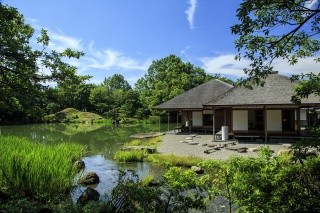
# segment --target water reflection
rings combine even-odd
[[[64,142],[72,142],[81,144],[87,147],[89,151],[83,159],[86,165],[86,168],[84,172],[96,172],[100,178],[100,183],[95,187],[101,195],[106,197],[109,196],[112,189],[116,184],[119,172],[119,169],[124,170],[135,170],[141,179],[146,173],[151,173],[156,177],[162,174],[164,168],[148,163],[141,163],[119,164],[113,161],[112,157],[115,151],[119,149],[124,143],[130,140],[129,136],[134,134],[159,131],[159,125],[143,125],[131,127],[117,127],[98,124],[90,125],[92,124],[36,124],[34,125],[0,126],[0,135],[12,135],[27,138],[35,142],[46,144],[54,144]],[[75,201],[85,189],[85,187],[79,186],[72,192],[72,199]],[[162,129],[167,130],[167,126],[165,123]]]

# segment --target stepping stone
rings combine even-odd
[[[197,142],[188,142],[189,145],[196,145],[200,143]]]

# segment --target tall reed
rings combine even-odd
[[[53,145],[34,143],[24,138],[5,136],[0,136],[0,187],[8,187],[11,191],[21,193],[25,196],[39,199],[43,198],[46,199],[64,195],[71,189],[76,172],[73,168],[74,161],[80,159],[83,154],[83,147],[79,145],[68,143],[64,143]]]

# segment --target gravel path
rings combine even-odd
[[[235,140],[225,141],[219,141],[213,142],[213,135],[195,134],[196,135],[188,134],[177,134],[167,133],[164,137],[163,141],[157,150],[159,153],[166,154],[173,154],[179,156],[192,156],[199,157],[207,159],[218,159],[225,160],[234,155],[239,156],[255,157],[258,156],[258,152],[251,151],[251,149],[255,148],[259,149],[259,147],[265,145],[264,142],[239,142]],[[239,148],[244,147],[248,148],[248,151],[244,153],[238,153],[237,151],[229,150],[225,148],[221,148],[220,150],[213,150],[208,154],[204,153],[205,150],[211,149],[213,148],[209,146],[218,145],[228,144],[227,148]],[[277,154],[279,150],[287,150],[290,145],[291,144],[278,142],[279,143],[268,143],[267,145]],[[236,143],[236,145],[229,145],[232,143]],[[189,140],[191,142],[185,142]],[[190,140],[187,139],[190,138]]]

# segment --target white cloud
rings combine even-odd
[[[245,73],[243,71],[244,68],[249,68],[250,61],[246,59],[242,59],[239,61],[234,59],[235,55],[233,54],[227,54],[211,57],[203,57],[199,59],[203,64],[203,68],[207,73],[214,74],[219,73],[225,76],[231,76],[235,78],[246,77]],[[319,73],[319,64],[314,61],[314,58],[304,58],[300,59],[298,63],[292,66],[289,63],[282,59],[278,59],[274,60],[273,65],[274,69],[280,73],[285,75],[290,76],[294,74],[308,73],[312,72],[315,73]]]
[[[93,44],[92,42],[89,46],[87,54],[84,58],[84,61],[85,59],[87,64],[86,64],[88,68],[102,69],[107,70],[116,69],[137,70],[143,70],[143,71],[147,70],[151,63],[151,59],[147,59],[143,61],[140,61],[125,55],[117,51],[110,49],[106,49],[101,51],[93,49]]]
[[[181,49],[180,54],[185,57],[189,62],[190,60],[190,54],[188,53],[190,48],[191,48],[191,46],[187,46],[182,50]]]
[[[318,5],[319,1],[320,0],[309,0],[305,2],[305,7],[310,8],[308,9],[313,9]]]
[[[60,31],[59,32],[55,32],[50,30],[48,30],[48,34],[50,38],[49,48],[52,49],[59,51],[57,52],[61,52],[63,51],[67,48],[71,48],[71,49],[79,51],[83,51],[82,40],[66,35]]]
[[[242,77],[246,77],[243,71],[244,68],[248,67],[250,63],[248,60],[244,60],[238,61],[234,59],[235,55],[231,54],[227,54],[225,55],[221,55],[213,57],[204,57],[200,58],[200,60],[203,64],[203,69],[208,73],[212,74],[216,74],[218,73],[225,76],[226,75],[232,76],[236,78]]]
[[[195,12],[197,5],[197,0],[189,0],[189,7],[185,12],[187,15],[187,21],[188,19],[190,29],[194,29],[194,18]]]

